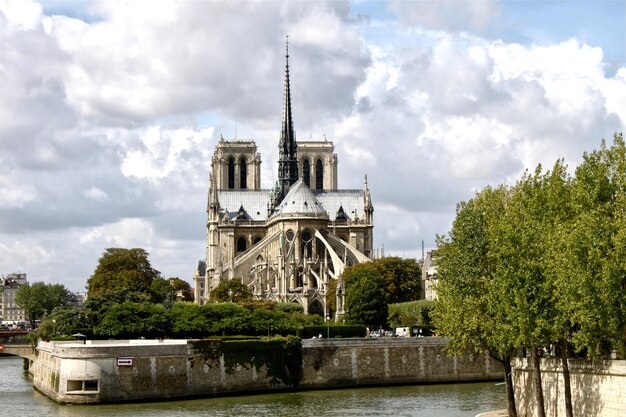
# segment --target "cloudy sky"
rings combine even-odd
[[[423,239],[427,249],[434,246],[435,235],[448,232],[457,203],[487,185],[514,182],[526,168],[552,164],[561,156],[572,167],[579,163],[583,152],[598,148],[601,139],[623,130],[626,122],[626,10],[624,1],[327,1],[75,1],[0,0],[0,274],[27,272],[30,281],[59,282],[74,291],[82,290],[106,247],[141,247],[149,251],[152,265],[166,277],[177,276],[189,280],[204,251],[209,160],[219,137],[255,140],[263,157],[262,186],[269,187],[276,178],[284,63],[284,38],[289,33],[294,119],[298,139],[332,139],[339,157],[339,188],[361,188],[367,173],[375,207],[375,245],[389,254],[419,258]]]

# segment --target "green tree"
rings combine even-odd
[[[222,302],[218,303],[209,303],[202,306],[202,310],[210,325],[210,334],[219,335],[240,335],[249,334],[250,328],[251,314],[250,310],[242,306],[232,302]]]
[[[78,332],[84,332],[85,324],[90,322],[89,318],[86,317],[86,313],[81,308],[70,306],[61,306],[54,309],[50,317],[54,324],[54,329],[57,334],[64,335],[71,335]]]
[[[384,280],[389,303],[397,303],[418,300],[420,296],[421,286],[421,268],[415,259],[403,259],[399,257],[385,257],[377,260],[373,263],[382,275]]]
[[[252,299],[252,295],[247,286],[242,283],[240,279],[234,279],[221,282],[219,285],[210,292],[210,298],[212,302],[238,302],[247,301]]]
[[[148,259],[148,254],[144,249],[136,248],[131,249],[119,248],[107,248],[98,263],[93,275],[88,280],[88,297],[93,297],[100,296],[110,291],[122,288],[128,291],[150,294],[151,286],[154,280],[159,277],[159,272],[152,267]]]
[[[148,302],[150,298],[149,294],[135,291],[129,291],[124,288],[117,288],[104,293],[88,297],[84,305],[84,309],[87,318],[91,319],[91,322],[87,322],[90,326],[94,326],[98,325],[105,315],[113,306],[127,302],[141,303]]]
[[[430,327],[432,323],[432,315],[436,301],[430,300],[419,300],[417,301],[405,302],[401,303],[389,304],[389,322],[392,327],[400,327],[418,325]]]
[[[202,307],[197,304],[190,302],[176,302],[170,311],[170,313],[172,320],[172,334],[175,337],[190,338],[200,338],[210,333],[210,324],[203,312]]]
[[[573,188],[573,202],[576,215],[567,227],[561,237],[563,252],[557,264],[559,279],[558,301],[573,327],[572,342],[575,350],[593,357],[617,350],[626,353],[624,336],[626,332],[626,266],[623,261],[626,257],[626,164],[626,146],[621,134],[616,134],[610,149],[603,141],[600,149],[584,156],[583,162],[576,170]]]
[[[345,269],[343,275],[346,290],[345,307],[346,311],[345,316],[346,322],[352,324],[375,325],[380,325],[385,326],[387,322],[388,310],[388,305],[384,279],[376,266],[371,263],[353,265]]]
[[[141,337],[152,338],[163,337],[171,333],[171,321],[170,316],[164,306],[147,302],[143,303],[123,302],[125,303],[113,305],[105,315],[101,322],[94,328],[94,333],[99,336],[118,338],[136,338]]]
[[[337,293],[337,289],[338,279],[330,279],[326,286],[326,294],[325,296],[328,314],[331,318],[335,316],[336,311]]]
[[[150,301],[157,304],[163,304],[166,308],[170,308],[173,305],[176,298],[176,291],[174,287],[170,284],[169,280],[164,279],[160,277],[156,277],[152,282],[150,286]]]
[[[33,328],[36,328],[36,321],[40,320],[51,313],[55,307],[66,305],[69,294],[68,290],[62,284],[46,284],[42,282],[36,282],[31,285],[27,283],[21,286],[17,292],[16,297],[16,303],[25,310],[25,313]]]
[[[498,244],[492,247],[491,254],[496,266],[494,277],[494,289],[493,294],[498,304],[507,310],[508,320],[513,323],[516,329],[515,345],[528,348],[531,354],[538,417],[545,417],[545,409],[541,379],[540,359],[544,347],[548,346],[559,337],[554,332],[554,320],[558,315],[553,302],[554,296],[554,281],[550,278],[548,253],[551,237],[558,229],[563,219],[563,204],[556,195],[552,198],[551,193],[566,190],[565,170],[560,160],[556,162],[553,172],[542,173],[542,169],[539,165],[533,174],[526,173],[512,190],[511,196],[505,209],[505,217],[499,219],[495,227]]]
[[[194,296],[190,285],[188,282],[177,277],[167,279],[174,288],[177,294],[179,293],[182,297],[182,301],[194,301]]]
[[[517,417],[511,373],[511,361],[517,346],[515,342],[516,328],[506,314],[506,310],[491,294],[494,290],[495,263],[490,259],[490,251],[494,245],[498,244],[497,233],[493,233],[493,227],[504,214],[505,208],[510,197],[510,190],[506,187],[491,188],[487,187],[470,200],[458,204],[456,217],[448,237],[438,237],[438,266],[439,284],[437,289],[438,299],[433,312],[434,324],[439,334],[447,336],[449,340],[447,349],[450,353],[461,354],[468,350],[476,352],[488,351],[491,356],[503,364],[508,406],[509,417]]]

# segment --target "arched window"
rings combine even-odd
[[[237,252],[242,252],[246,251],[247,247],[247,243],[245,238],[243,237],[239,237],[237,240],[236,246]]]
[[[312,236],[309,230],[304,230],[301,235],[301,258],[311,258],[313,257],[312,250]]]
[[[247,187],[247,165],[245,157],[241,157],[239,161],[240,169],[240,189],[246,189]]]
[[[262,237],[258,236],[254,237],[253,241],[253,245],[255,245],[262,240]]]
[[[308,309],[308,313],[311,315],[315,314],[323,317],[324,315],[324,311],[322,303],[319,300],[315,299],[309,305]]]
[[[323,188],[323,164],[320,158],[316,162],[316,189],[318,190],[322,190]]]
[[[308,159],[303,160],[303,176],[305,184],[310,188],[311,184],[310,183],[310,163]]]
[[[228,158],[228,181],[227,188],[230,189],[234,189],[235,187],[235,161],[233,157]]]

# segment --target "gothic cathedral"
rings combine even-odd
[[[373,254],[373,208],[366,175],[363,190],[337,189],[337,156],[332,142],[326,140],[297,142],[292,119],[289,72],[289,56],[287,48],[284,93],[284,108],[279,147],[278,180],[273,190],[261,190],[260,171],[261,158],[253,140],[219,140],[212,158],[209,186],[206,259],[200,262],[194,274],[195,299],[200,305],[209,301],[210,291],[226,280],[240,279],[257,299],[300,303],[308,314],[339,317],[343,316],[343,293],[342,272],[346,266],[369,261]],[[337,279],[337,311],[330,311],[325,296],[328,284]]]

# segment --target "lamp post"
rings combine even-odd
[[[329,329],[331,317],[329,314],[326,318],[327,324],[327,339],[329,339]]]

